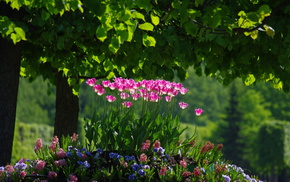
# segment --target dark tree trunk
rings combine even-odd
[[[79,102],[78,96],[74,95],[72,92],[72,87],[68,85],[67,78],[60,72],[57,73],[56,90],[56,113],[54,128],[54,135],[58,136],[59,138],[64,135],[65,136],[69,135],[70,137],[73,133],[77,133],[78,125]]]
[[[22,42],[15,45],[10,41],[3,39],[0,35],[0,166],[10,163],[11,158],[13,141],[14,133],[15,121],[17,100],[19,77],[21,58]]]

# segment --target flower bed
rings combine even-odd
[[[97,181],[199,181],[213,182],[218,181],[259,181],[255,178],[244,173],[243,169],[221,159],[222,144],[215,145],[208,141],[201,145],[196,145],[197,136],[193,136],[185,141],[180,141],[179,137],[185,129],[181,129],[178,117],[169,112],[157,113],[163,99],[172,112],[175,102],[171,102],[179,94],[186,94],[187,90],[181,83],[170,82],[162,80],[144,80],[137,82],[131,79],[116,78],[113,82],[106,80],[100,84],[96,84],[97,80],[90,78],[87,82],[99,96],[105,95],[106,100],[110,103],[117,103],[115,110],[111,107],[93,116],[91,120],[87,119],[84,127],[86,132],[86,142],[85,146],[80,145],[76,134],[70,137],[63,137],[60,142],[57,136],[53,137],[51,146],[43,146],[41,139],[37,139],[35,150],[38,158],[34,160],[22,159],[16,163],[0,167],[0,181],[69,181],[73,182],[80,181],[88,182]],[[137,115],[133,110],[136,101],[141,98],[142,102],[141,112]],[[179,101],[178,106],[182,109],[188,108],[188,104]],[[195,113],[198,117],[203,113],[203,109],[195,109]],[[106,96],[106,90],[111,94]],[[119,98],[123,103],[118,103]],[[168,103],[174,104],[169,107]]]

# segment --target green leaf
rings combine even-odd
[[[111,43],[109,45],[109,50],[114,53],[116,53],[120,47],[120,37],[114,36],[113,38],[112,36]]]
[[[133,38],[134,33],[136,28],[136,25],[128,25],[127,27],[128,33],[128,37],[127,41],[130,42]]]
[[[254,75],[253,74],[249,74],[245,80],[244,79],[244,83],[248,86],[253,84],[256,80]]]
[[[263,5],[259,8],[257,12],[261,15],[259,16],[267,17],[265,16],[270,16],[271,12],[271,10],[269,6],[270,5],[265,4]]]
[[[19,27],[15,27],[14,29],[17,35],[18,37],[19,35],[20,40],[26,40],[25,33],[23,29]]]
[[[134,11],[132,15],[132,17],[143,20],[145,23],[145,19],[144,15],[136,11]]]
[[[188,22],[184,24],[184,27],[187,33],[188,34],[193,36],[197,36],[196,35],[198,31],[198,28],[196,24],[192,22]]]
[[[209,27],[213,28],[213,29],[217,27],[221,24],[221,16],[217,14],[215,14],[211,19],[210,17],[209,23]]]
[[[41,18],[44,20],[46,20],[50,18],[50,15],[47,11],[43,10],[42,10],[41,14]]]
[[[12,0],[11,3],[10,7],[11,6],[14,10],[14,8],[18,10],[20,9],[21,5],[18,0]]]
[[[153,46],[151,47],[155,47],[156,42],[155,38],[146,34],[144,34],[142,38],[143,44],[144,46],[148,47]]]
[[[247,14],[247,18],[253,22],[257,23],[258,21],[259,23],[259,18],[256,13],[252,12],[248,13]]]
[[[155,16],[152,12],[150,15],[151,18],[151,22],[156,26],[159,24],[160,20],[161,19],[157,16]]]
[[[264,28],[266,33],[269,37],[273,38],[275,34],[275,30],[271,27],[267,25],[264,25]]]
[[[57,49],[61,49],[60,50],[64,48],[65,47],[64,43],[65,39],[63,36],[60,36],[57,41]]]
[[[107,33],[104,27],[100,26],[97,28],[96,34],[98,39],[103,42],[107,37]]]
[[[140,24],[138,27],[143,30],[152,31],[153,31],[154,27],[151,23],[145,22],[147,23]]]
[[[10,37],[12,40],[15,45],[18,41],[17,36],[15,33],[11,33],[10,36]]]

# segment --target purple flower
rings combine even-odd
[[[135,156],[131,155],[133,156],[125,156],[125,160],[128,161],[134,161],[135,160]]]
[[[67,152],[66,155],[67,157],[71,157],[72,155],[72,153],[71,152]]]
[[[145,175],[145,171],[142,169],[141,168],[138,172],[139,175],[144,176]]]
[[[83,165],[85,168],[89,168],[90,166],[90,165],[86,160],[83,164]]]
[[[139,165],[136,163],[135,163],[131,166],[133,171],[137,171],[139,169]]]
[[[231,180],[231,178],[230,177],[226,175],[222,175],[222,176],[225,180],[226,182],[230,182]]]
[[[130,175],[129,176],[129,180],[134,180],[135,178],[134,174]]]
[[[103,153],[103,150],[99,148],[95,150],[97,151],[95,152],[97,152],[101,154]]]
[[[110,154],[109,152],[109,157],[112,158],[117,158],[118,154],[116,153],[111,152]]]
[[[28,165],[22,162],[21,163],[19,162],[15,164],[14,168],[19,170],[23,170],[26,169],[27,166]]]

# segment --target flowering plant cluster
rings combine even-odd
[[[86,119],[85,129],[88,148],[92,148],[97,145],[105,150],[121,150],[120,153],[126,153],[130,151],[138,151],[140,143],[148,139],[152,141],[159,140],[161,141],[166,149],[173,152],[176,148],[173,144],[178,142],[180,135],[185,131],[179,129],[180,122],[178,116],[173,114],[173,109],[177,106],[183,109],[187,108],[188,104],[184,102],[176,103],[178,95],[183,95],[187,93],[188,89],[184,87],[181,83],[171,82],[163,80],[144,80],[137,82],[132,79],[116,78],[112,81],[106,80],[100,82],[93,78],[86,81],[86,83],[93,88],[97,95],[104,97],[106,101],[110,104],[109,108],[104,111],[96,113],[90,120]],[[194,110],[197,116],[201,115],[203,110],[199,108]],[[162,104],[166,105],[168,108],[162,108]]]
[[[37,140],[35,149],[34,149],[39,158],[35,160],[20,159],[15,165],[8,165],[0,167],[0,181],[40,181],[45,182],[52,181],[85,182],[108,181],[197,181],[206,181],[210,182],[219,181],[249,181],[253,182],[259,180],[246,174],[243,169],[232,164],[226,163],[220,159],[221,154],[222,144],[215,145],[210,142],[200,145],[195,144],[196,139],[177,143],[176,146],[180,151],[174,155],[169,155],[158,140],[154,141],[147,140],[140,144],[140,151],[129,155],[122,155],[117,151],[106,151],[99,148],[89,152],[86,148],[82,148],[77,141],[77,135],[74,134],[72,137],[62,138],[62,148],[61,148],[57,137],[54,137],[50,146],[43,146],[41,139]]]

